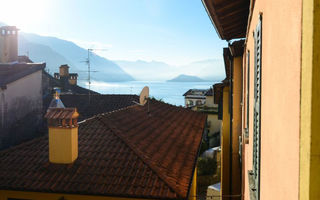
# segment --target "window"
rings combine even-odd
[[[249,139],[248,141],[249,135],[249,117],[250,107],[249,103],[250,93],[250,51],[247,51],[247,81],[246,98],[246,113],[247,111],[246,116],[247,114],[246,119],[246,123],[245,136],[247,140],[248,143]]]
[[[255,60],[254,67],[254,106],[253,113],[254,111],[253,122],[253,168],[252,172],[253,180],[252,188],[251,189],[253,194],[253,198],[258,200],[260,193],[260,160],[261,138],[261,61],[262,55],[261,57],[262,49],[262,16],[260,15],[259,21],[254,34],[255,47],[254,52]]]
[[[253,117],[253,165],[252,170],[248,171],[249,182],[250,194],[250,200],[260,200],[260,165],[261,157],[260,159],[261,139],[261,81],[261,76],[262,70],[261,66],[262,52],[262,16],[260,15],[258,23],[255,31],[254,32],[254,94]],[[248,74],[250,72],[248,69]],[[248,118],[248,112],[247,115]],[[249,67],[249,62],[248,65]]]
[[[197,100],[196,103],[196,105],[202,105],[203,104],[201,100]]]

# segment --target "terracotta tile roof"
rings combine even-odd
[[[193,95],[204,96],[205,94],[208,90],[209,89],[189,89],[185,94],[184,92],[183,96]]]
[[[42,137],[7,150],[0,152],[0,189],[61,193],[71,193],[94,195],[143,198],[179,199],[187,197],[190,186],[204,127],[207,116],[181,107],[177,107],[151,100],[149,107],[136,105],[120,111],[99,115],[79,124],[79,157],[73,164],[63,165],[51,164],[48,160],[48,137]]]
[[[95,115],[102,113],[110,112],[128,107],[136,104],[132,101],[139,102],[139,97],[136,95],[98,95],[94,94],[90,96],[90,104],[89,101],[89,96],[86,94],[63,94],[59,96],[65,107],[76,107],[80,115],[78,119],[81,121],[88,118],[92,117]],[[52,99],[52,96],[48,96],[44,101],[44,113],[49,106]]]

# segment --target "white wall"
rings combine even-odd
[[[1,107],[4,108],[4,112],[0,112],[1,117],[0,118],[5,124],[1,125],[8,127],[17,120],[21,119],[23,117],[27,114],[35,111],[41,114],[42,106],[42,70],[26,76],[13,82],[8,84],[6,89],[1,91]]]

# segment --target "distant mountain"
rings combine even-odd
[[[189,64],[182,66],[178,68],[181,69],[182,74],[186,72],[190,75],[197,76],[203,79],[213,81],[220,81],[224,79],[225,77],[225,69],[223,60],[222,58],[220,59],[210,59],[193,62]]]
[[[163,62],[153,61],[150,62],[141,60],[133,61],[125,61],[121,60],[123,61],[113,61],[115,62],[126,72],[132,75],[136,80],[147,81],[163,81],[174,77],[177,76],[176,70],[175,67],[169,65]]]
[[[170,65],[166,63],[162,62],[154,61],[149,62],[140,60],[134,61],[114,61],[126,72],[133,76],[136,80],[147,81],[163,81],[171,79],[187,72],[190,76],[196,76],[203,79],[211,81],[222,81],[225,77],[225,73],[223,61],[222,59],[207,59],[209,60],[204,60],[190,63],[190,64],[179,66]]]
[[[167,81],[170,82],[203,82],[207,80],[204,80],[196,76],[185,75],[183,74],[181,75],[180,75],[170,80]]]
[[[87,78],[87,64],[84,62],[87,58],[87,50],[82,48],[78,46],[72,42],[53,37],[41,36],[34,34],[20,32],[19,37],[19,55],[24,55],[28,54],[31,60],[35,62],[46,62],[47,68],[51,74],[58,71],[61,64],[68,64],[71,68],[70,67],[71,72],[75,72],[79,74],[79,79],[83,80]],[[92,53],[90,58],[91,62],[91,70],[99,72],[91,73],[91,79],[99,81],[129,81],[134,80],[132,76],[125,72],[115,63],[107,59]]]

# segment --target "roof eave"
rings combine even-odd
[[[206,11],[208,16],[209,16],[210,20],[214,27],[216,31],[216,32],[220,38],[221,39],[223,40],[224,39],[226,38],[221,35],[223,35],[222,30],[218,28],[216,24],[219,24],[218,20],[216,18],[216,22],[212,17],[205,1],[207,0],[202,0],[202,3],[205,8]]]
[[[228,41],[234,39],[238,39],[246,37],[247,24],[250,5],[249,0],[239,1],[237,6],[232,12],[230,11],[227,13],[221,13],[221,8],[216,9],[217,5],[214,4],[213,0],[202,0],[202,2],[211,21],[217,33],[222,40],[226,40]],[[227,18],[233,17],[238,17],[241,16],[241,19],[238,20],[237,23],[228,21]],[[232,1],[226,1],[226,7],[230,6],[228,5],[235,3]],[[228,15],[228,14],[229,13],[233,13],[236,12],[235,16]],[[236,6],[232,5],[230,5],[234,7]],[[232,24],[231,28],[230,24]]]

